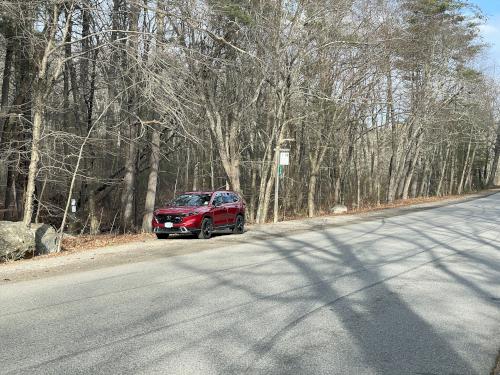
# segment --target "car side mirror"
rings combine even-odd
[[[213,207],[217,207],[221,206],[222,203],[219,201],[214,201],[212,204]]]

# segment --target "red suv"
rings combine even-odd
[[[245,218],[245,202],[239,194],[231,191],[215,191],[213,192],[187,192],[179,195],[174,199],[168,203],[166,207],[155,210],[153,217],[152,224],[153,231],[159,239],[164,239],[168,238],[170,234],[185,234],[190,233],[195,234],[201,239],[206,239],[210,238],[214,230],[231,229],[233,233],[241,234],[244,230]]]

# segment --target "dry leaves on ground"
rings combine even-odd
[[[118,245],[133,242],[144,241],[151,240],[155,238],[154,234],[144,233],[137,234],[110,234],[88,235],[73,236],[64,238],[62,247],[63,251],[71,252],[89,249],[104,247],[112,245]]]

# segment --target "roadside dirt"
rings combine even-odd
[[[102,234],[95,236],[88,235],[76,236],[68,236],[63,239],[62,253],[49,255],[52,256],[63,256],[73,252],[92,250],[105,247],[125,244],[135,242],[142,242],[156,239],[155,234],[145,233],[137,234]],[[334,215],[336,217],[343,216],[347,216],[360,215],[371,212],[404,207],[408,207],[426,203],[458,201],[479,195],[491,193],[491,189],[487,191],[465,195],[456,195],[440,197],[416,198],[396,201],[390,204],[384,204],[371,206],[367,206],[357,209],[349,210],[346,214]],[[286,216],[284,222],[297,223],[304,220],[312,220],[332,217],[332,213],[324,212],[320,212],[320,214],[312,219],[301,216]],[[255,227],[249,224],[248,228]],[[277,225],[268,223],[267,225]]]
[[[139,242],[156,239],[155,235],[151,233],[141,233],[137,234],[111,234],[89,235],[73,236],[64,238],[62,247],[63,251],[62,253],[89,250],[110,246],[124,244],[134,242]]]
[[[407,201],[403,202],[397,202],[389,207],[385,206],[375,207],[345,214],[332,216],[320,216],[313,218],[283,221],[275,224],[249,225],[245,233],[241,235],[218,234],[208,241],[185,237],[173,237],[167,240],[158,240],[151,234],[85,236],[69,237],[64,242],[64,251],[60,253],[0,264],[0,284],[30,280],[75,272],[97,269],[122,264],[131,263],[192,253],[241,243],[245,243],[324,229],[335,226],[342,226],[365,221],[377,220],[419,211],[440,207],[471,200],[497,193],[500,189],[494,189],[470,195]]]

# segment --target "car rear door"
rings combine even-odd
[[[213,223],[214,227],[218,227],[226,225],[227,221],[227,210],[224,204],[224,201],[222,193],[216,193],[214,196],[212,203],[212,207]]]

